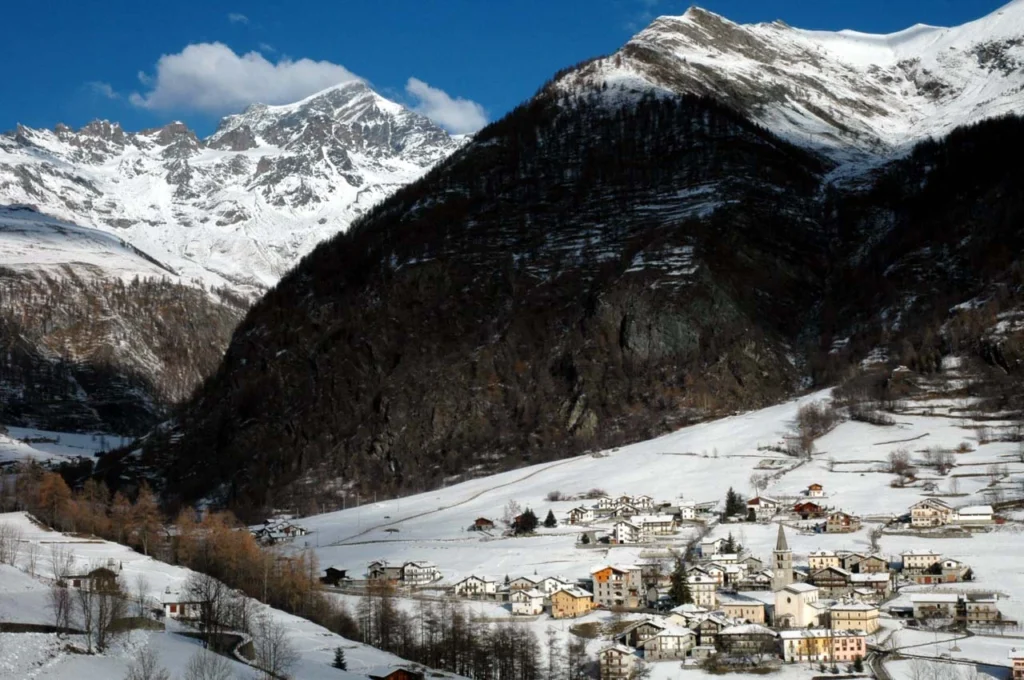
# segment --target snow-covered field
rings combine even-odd
[[[132,587],[140,576],[145,579],[148,598],[155,607],[166,589],[176,590],[182,587],[190,574],[189,570],[160,562],[117,544],[96,539],[82,539],[42,529],[21,513],[0,514],[0,524],[12,524],[21,534],[22,543],[19,569],[0,565],[0,621],[7,623],[51,624],[52,619],[47,603],[49,585],[53,575],[50,546],[58,546],[74,554],[76,571],[109,564],[119,570],[125,582]],[[58,680],[117,680],[125,676],[129,664],[140,646],[149,645],[157,654],[160,662],[177,679],[201,643],[178,634],[181,629],[175,622],[168,622],[166,632],[135,631],[123,637],[105,654],[93,656],[67,653],[64,642],[49,634],[0,633],[0,679],[42,678]],[[292,671],[294,677],[313,680],[339,680],[363,678],[369,673],[380,673],[402,662],[398,657],[345,639],[303,619],[264,607],[287,629],[289,640],[299,654],[299,662]],[[342,672],[330,666],[335,647],[344,647],[350,672]],[[232,660],[233,678],[254,677],[254,669]],[[28,553],[30,543],[38,547],[34,577],[29,575]]]
[[[58,460],[63,458],[92,457],[97,453],[114,449],[129,444],[131,438],[105,433],[74,433],[60,432],[21,427],[7,426],[7,434],[0,434],[0,462],[31,460],[43,461]]]

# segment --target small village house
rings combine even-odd
[[[810,498],[825,498],[825,493],[824,489],[822,485],[818,483],[813,483],[809,485],[806,491],[806,496]]]
[[[990,505],[977,505],[961,508],[956,511],[952,521],[963,526],[982,526],[992,524],[994,517],[994,508]]]
[[[669,615],[665,618],[669,624],[678,626],[689,627],[696,621],[709,613],[709,610],[692,603],[687,603],[671,609]]]
[[[473,524],[470,529],[477,531],[489,531],[495,529],[495,523],[489,519],[484,517],[480,517],[473,521]]]
[[[624,520],[620,520],[613,525],[612,535],[612,539],[615,544],[632,544],[641,542],[642,538],[641,528],[630,521]]]
[[[1010,651],[1009,656],[1012,668],[1012,680],[1024,680],[1024,647],[1020,651],[1015,648]]]
[[[453,585],[453,594],[458,597],[473,598],[492,596],[497,593],[497,582],[493,580],[474,576],[470,576]]]
[[[812,572],[831,567],[841,567],[842,563],[840,558],[835,552],[822,550],[823,551],[813,551],[808,554],[808,564],[809,568]]]
[[[412,669],[404,668],[399,668],[389,671],[382,675],[378,674],[371,674],[367,676],[372,680],[424,680],[424,673]]]
[[[203,604],[188,597],[180,592],[171,591],[169,587],[162,597],[161,602],[164,614],[168,618],[176,620],[191,621],[199,620],[201,617]]]
[[[695,645],[696,634],[688,628],[679,626],[669,626],[640,642],[639,646],[642,651],[645,660],[656,661],[685,659],[689,652]]]
[[[851,533],[860,530],[861,526],[861,522],[860,518],[844,512],[839,511],[831,513],[826,520],[826,533]]]
[[[604,648],[598,653],[601,680],[628,680],[632,678],[637,664],[637,657],[631,648],[616,644]]]
[[[760,521],[765,521],[769,520],[777,514],[780,508],[780,503],[773,499],[764,496],[760,496],[748,500],[746,504],[747,508],[748,518],[752,515],[755,520]]]
[[[777,633],[761,624],[753,623],[742,624],[730,626],[720,631],[718,637],[718,647],[724,653],[737,658],[748,658],[755,659],[769,655],[774,655],[777,639]]]
[[[717,647],[719,633],[723,630],[733,625],[731,621],[716,613],[712,613],[702,617],[696,621],[690,628],[697,634],[697,641],[699,645],[713,645]]]
[[[872,634],[880,628],[880,613],[878,607],[874,605],[856,602],[846,602],[833,605],[829,610],[832,630],[837,631],[856,630],[863,631],[867,634]]]
[[[920,620],[941,619],[956,620],[960,601],[960,595],[949,593],[924,593],[911,595],[914,618]]]
[[[703,558],[707,559],[712,558],[718,555],[722,552],[726,542],[726,538],[702,539],[700,545],[700,553]]]
[[[116,590],[118,575],[112,568],[106,567],[99,567],[93,569],[86,573],[68,576],[66,580],[69,588],[78,589],[92,591]]]
[[[793,512],[801,518],[805,520],[810,519],[819,519],[825,516],[825,509],[821,506],[813,502],[806,501],[798,503],[793,506]]]
[[[587,524],[593,522],[595,518],[595,514],[593,509],[587,507],[582,506],[571,509],[568,514],[568,523],[573,525],[580,524]]]
[[[970,593],[965,596],[963,610],[963,617],[968,625],[996,625],[1003,619],[998,607],[998,597],[993,594],[986,594]]]
[[[368,580],[378,582],[384,582],[396,584],[402,579],[402,566],[393,566],[384,561],[376,561],[369,564],[366,575]]]
[[[945,502],[936,498],[926,498],[916,503],[910,507],[911,521],[911,526],[915,528],[923,528],[948,525],[955,515],[955,510]]]
[[[594,596],[590,592],[577,588],[566,588],[555,592],[551,596],[551,616],[556,619],[575,618],[589,613],[594,607]]]
[[[542,614],[544,610],[544,604],[545,594],[537,590],[516,590],[511,593],[510,598],[512,612],[514,615],[535,616]]]
[[[828,598],[837,599],[844,597],[849,594],[852,589],[852,576],[850,572],[837,566],[832,566],[810,573],[808,582],[819,588],[821,596]]]
[[[718,582],[714,577],[704,573],[694,571],[687,576],[687,582],[691,595],[694,604],[700,607],[704,607],[710,610],[716,609],[717,605],[717,598]]]
[[[888,573],[856,573],[849,575],[852,592],[863,591],[871,591],[874,595],[874,599],[882,599],[889,596],[892,591],[892,579]]]
[[[745,623],[751,623],[764,624],[766,620],[765,615],[765,602],[746,596],[737,594],[719,593],[719,608],[725,615],[731,619]]]
[[[669,625],[661,619],[651,618],[633,622],[624,628],[616,637],[616,641],[627,646],[633,647],[637,647],[640,643],[666,629]]]
[[[857,631],[834,631],[827,629],[813,628],[809,629],[782,631],[779,635],[782,641],[783,658],[787,663],[800,662],[811,662],[845,664],[854,662],[859,658],[863,659],[868,652],[864,633]]]
[[[941,561],[941,555],[933,551],[920,549],[922,550],[912,550],[906,551],[901,554],[902,564],[902,574],[909,575],[916,573],[925,573],[935,564]]]
[[[432,562],[420,561],[411,561],[405,563],[401,568],[401,580],[408,585],[421,585],[428,584],[441,578],[441,574],[437,567]]]
[[[324,570],[325,574],[320,580],[323,584],[336,587],[340,585],[342,581],[348,580],[347,573],[347,569],[337,566],[329,566]]]
[[[518,578],[511,579],[508,584],[509,589],[513,591],[522,589],[529,590],[537,588],[539,582],[527,577],[516,577]]]

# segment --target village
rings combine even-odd
[[[396,564],[376,560],[355,578],[346,567],[328,566],[321,581],[327,586],[352,592],[381,586],[406,595],[499,603],[511,616],[526,619],[576,620],[602,610],[621,618],[598,653],[601,679],[633,678],[645,664],[672,662],[718,669],[769,668],[782,664],[805,663],[822,670],[862,672],[870,650],[880,647],[884,619],[897,626],[953,629],[980,626],[998,627],[1016,625],[1000,613],[998,593],[971,591],[924,592],[900,599],[898,592],[907,586],[964,584],[974,579],[973,566],[933,550],[917,549],[886,556],[875,550],[814,550],[797,564],[787,541],[787,530],[801,535],[852,534],[864,528],[861,517],[828,507],[826,490],[814,482],[797,498],[786,501],[761,495],[744,501],[730,490],[723,513],[719,502],[658,502],[649,495],[601,495],[562,514],[561,526],[573,527],[577,549],[604,547],[612,555],[616,546],[648,546],[651,557],[638,564],[613,562],[597,564],[586,574],[470,574],[450,584],[432,561],[412,561]],[[991,506],[955,507],[928,497],[870,531],[874,542],[886,531],[925,532],[938,526],[980,530],[999,521]],[[752,555],[735,536],[747,522],[778,527],[776,543],[770,554]],[[467,529],[488,536],[516,536],[527,521],[531,532],[538,523],[521,513],[504,523],[478,516]],[[676,535],[684,525],[697,529],[696,537],[682,542]],[[550,511],[543,526],[554,527],[558,521]],[[714,527],[729,533],[716,537],[708,536]]]

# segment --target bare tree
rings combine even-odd
[[[116,579],[92,578],[83,581],[82,586],[76,589],[74,601],[78,621],[86,639],[88,653],[92,653],[94,643],[97,651],[104,651],[109,645],[115,635],[114,622],[124,617],[127,604],[126,595],[121,583]]]
[[[15,567],[19,550],[19,545],[22,540],[22,533],[14,524],[7,522],[2,522],[0,525],[0,564],[8,564]]]
[[[71,572],[74,562],[74,554],[62,544],[54,543],[50,547],[50,556],[54,579],[58,582],[62,582],[66,581]]]
[[[93,651],[93,645],[95,637],[95,615],[94,592],[83,583],[83,586],[75,590],[74,606],[73,608],[76,613],[76,620],[85,638],[86,644],[86,650],[90,655]]]
[[[954,476],[950,478],[949,487],[949,493],[952,495],[959,495],[960,491],[960,482],[958,477]]]
[[[769,483],[769,476],[756,473],[753,473],[750,477],[749,482],[754,491],[755,496],[759,496],[767,487]]]
[[[188,578],[185,585],[185,591],[190,601],[198,604],[200,611],[200,626],[205,635],[204,642],[208,647],[220,631],[226,618],[226,608],[229,598],[230,590],[225,584],[209,575],[194,571]]]
[[[510,499],[505,506],[502,520],[508,530],[512,530],[515,523],[515,518],[519,516],[522,512],[522,509],[519,503],[512,499]]]
[[[150,587],[148,580],[143,572],[139,572],[136,576],[133,583],[132,598],[136,608],[136,615],[143,618],[146,614],[146,604],[148,596],[148,592]]]
[[[899,476],[904,477],[908,476],[912,469],[910,454],[906,448],[899,448],[889,453],[888,461],[888,471]]]
[[[253,633],[253,642],[256,654],[255,664],[261,671],[265,680],[272,680],[276,678],[286,676],[291,669],[298,662],[299,657],[290,640],[286,629],[281,623],[275,620],[270,614],[266,612],[257,617]]]
[[[229,661],[224,657],[203,648],[191,657],[184,671],[183,680],[232,680],[233,674]]]
[[[878,526],[871,529],[869,533],[869,544],[872,553],[877,553],[880,548],[880,540],[883,534],[883,526]]]
[[[170,673],[164,668],[160,666],[157,655],[151,647],[145,646],[140,649],[133,660],[129,664],[125,680],[171,680]]]
[[[30,541],[25,543],[24,549],[23,551],[25,560],[24,561],[27,572],[32,576],[36,576],[36,572],[41,548],[39,544]]]
[[[70,619],[73,605],[71,595],[67,587],[61,582],[56,582],[51,587],[48,596],[48,606],[53,617],[54,625],[59,635],[70,627]]]

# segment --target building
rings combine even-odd
[[[809,577],[808,582],[819,588],[820,594],[825,597],[835,599],[847,596],[852,591],[852,576],[850,572],[837,566],[831,566],[811,573]]]
[[[164,614],[167,618],[178,620],[193,621],[200,620],[202,612],[202,603],[191,599],[179,592],[173,592],[168,588],[165,592],[161,601]]]
[[[689,627],[704,616],[709,613],[709,610],[692,603],[686,603],[671,609],[669,615],[665,618],[669,624],[678,626]]]
[[[780,503],[773,499],[764,496],[760,496],[748,500],[746,504],[747,508],[748,517],[753,513],[754,518],[758,521],[765,521],[769,520],[779,512],[780,507]]]
[[[776,547],[773,553],[772,567],[773,571],[772,582],[772,591],[779,591],[784,589],[794,581],[793,570],[792,553],[788,546],[785,535],[783,525],[780,523]]]
[[[642,572],[640,567],[633,565],[623,565],[619,566],[604,566],[593,569],[591,573],[594,589],[594,600],[597,604],[609,607],[618,607],[637,608],[641,606],[645,595],[643,591]]]
[[[474,576],[470,576],[460,581],[453,586],[453,592],[455,596],[473,598],[492,596],[496,594],[497,590],[497,582],[493,580]]]
[[[646,511],[651,511],[654,507],[654,499],[648,495],[641,495],[632,497],[632,504],[639,509]]]
[[[717,538],[713,539],[703,539],[700,543],[700,553],[703,558],[707,559],[715,557],[722,552],[727,541],[725,538]]]
[[[478,517],[474,522],[470,529],[477,531],[489,531],[495,529],[495,524],[492,520],[482,517]]]
[[[644,659],[652,661],[673,660],[683,660],[695,645],[696,635],[691,629],[679,626],[669,626],[640,642],[639,646],[643,651]]]
[[[930,550],[911,550],[901,553],[902,565],[902,573],[905,575],[911,575],[917,573],[925,573],[934,565],[941,561],[941,555]]]
[[[711,575],[694,570],[687,577],[687,582],[693,603],[698,606],[712,610],[717,607],[717,595],[718,583],[716,579]]]
[[[507,582],[510,590],[529,590],[537,588],[539,584],[538,582],[527,577],[518,577]]]
[[[594,596],[589,592],[579,588],[565,588],[557,591],[551,595],[551,617],[557,619],[568,618],[575,618],[589,613],[594,607]]]
[[[961,508],[956,511],[952,521],[964,526],[981,526],[993,523],[994,513],[993,507],[989,505],[978,505]]]
[[[880,616],[879,609],[876,605],[856,602],[847,602],[834,605],[829,609],[832,631],[856,630],[862,631],[869,635],[877,631],[880,627]]]
[[[538,582],[536,589],[546,596],[549,596],[560,589],[574,587],[576,583],[565,578],[553,577],[547,577]]]
[[[666,629],[670,625],[660,619],[643,619],[632,623],[622,630],[616,638],[616,641],[627,646],[636,647],[642,642],[647,639]]]
[[[398,668],[381,675],[373,674],[367,675],[372,680],[424,680],[424,673],[414,670],[406,668]]]
[[[383,582],[396,583],[401,580],[403,572],[402,566],[391,566],[385,561],[376,561],[369,564],[366,575],[368,580],[378,582]]]
[[[431,562],[421,561],[419,562],[412,561],[404,563],[401,569],[401,580],[407,585],[421,585],[428,584],[441,578],[441,574],[437,567]]]
[[[865,635],[859,631],[833,631],[828,629],[815,628],[811,629],[782,631],[779,636],[782,640],[783,658],[787,663],[800,662],[812,662],[842,664],[851,663],[866,656],[867,650]]]
[[[817,587],[806,583],[794,583],[775,593],[774,625],[778,628],[805,628],[819,623],[820,609],[816,606],[819,599],[819,591]]]
[[[639,526],[644,540],[649,540],[651,537],[663,535],[670,535],[674,533],[676,528],[676,522],[672,515],[662,514],[664,515],[641,515],[633,516],[630,521],[635,525]]]
[[[1012,667],[1012,680],[1024,680],[1024,650],[1019,651],[1013,648],[1009,654]]]
[[[568,524],[585,524],[593,522],[595,518],[595,514],[593,509],[582,506],[569,510],[568,517]]]
[[[813,483],[806,489],[806,496],[810,498],[824,498],[825,494],[824,489],[822,485],[817,483]]]
[[[889,561],[878,555],[870,555],[864,556],[853,553],[849,558],[845,559],[841,566],[855,574],[882,573],[889,573]]]
[[[771,654],[773,656],[776,649],[777,635],[774,631],[760,624],[754,623],[729,626],[721,630],[718,635],[718,646],[722,652],[734,657],[756,658]]]
[[[1002,616],[998,608],[996,595],[970,593],[966,595],[963,606],[963,615],[968,625],[994,625],[1002,620]]]
[[[693,622],[690,627],[696,633],[698,645],[717,645],[719,633],[734,624],[730,621],[716,612],[703,616]]]
[[[842,567],[842,560],[836,552],[823,550],[821,551],[813,551],[808,554],[808,565],[811,572],[831,567]]]
[[[627,520],[620,520],[614,524],[612,532],[612,539],[615,544],[628,544],[639,543],[644,539],[641,527]]]
[[[917,528],[933,527],[946,525],[952,520],[956,511],[946,503],[936,498],[926,498],[916,503],[910,507],[911,521],[911,526]]]
[[[850,533],[858,531],[861,527],[861,521],[859,517],[841,511],[835,512],[829,515],[826,522],[826,533]]]
[[[861,591],[873,593],[874,599],[881,599],[889,596],[892,591],[892,581],[889,573],[856,573],[850,575],[850,583],[852,592]]]
[[[956,594],[940,593],[928,593],[926,594],[915,594],[911,596],[914,618],[919,620],[940,619],[956,620],[960,601],[960,596]]]
[[[118,576],[116,572],[112,569],[107,567],[98,567],[86,573],[77,575],[71,575],[66,578],[67,584],[70,588],[91,591],[107,591],[116,590],[117,586]]]
[[[347,573],[347,569],[337,566],[329,566],[324,570],[325,575],[319,579],[323,584],[336,587],[340,585],[342,581],[348,580]]]
[[[511,603],[511,607],[513,615],[534,616],[542,614],[544,610],[544,604],[545,594],[537,590],[516,590],[511,593],[509,598]]]
[[[793,506],[793,512],[804,520],[811,519],[819,519],[825,516],[826,513],[823,507],[815,503],[808,501],[798,503]]]
[[[676,512],[674,513],[680,521],[692,521],[696,520],[697,514],[696,504],[692,502],[682,502],[675,506]]]
[[[627,680],[633,676],[638,660],[633,649],[617,644],[602,649],[598,654],[601,680]]]
[[[615,508],[616,504],[616,500],[607,496],[603,496],[599,498],[594,506],[595,510],[609,511]]]

